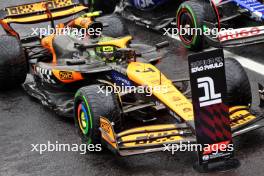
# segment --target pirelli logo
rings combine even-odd
[[[74,5],[73,0],[48,0],[50,1],[45,1],[37,3],[21,5],[19,6],[10,7],[6,8],[6,10],[8,14],[8,16],[12,16],[23,15],[35,13],[46,11],[46,5],[51,10],[66,7]]]

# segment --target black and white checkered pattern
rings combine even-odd
[[[43,81],[51,84],[56,84],[56,82],[53,78],[53,75],[51,70],[45,69],[38,67],[36,67],[36,71],[37,73]]]
[[[50,1],[45,1],[28,4],[20,5],[19,6],[7,7],[6,10],[8,14],[8,16],[19,15],[25,15],[40,12],[45,12],[46,10],[46,8],[44,4],[47,3],[48,8],[51,10],[69,6],[74,5],[73,1],[71,0],[48,0]]]

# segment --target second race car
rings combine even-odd
[[[178,35],[184,46],[192,50],[200,50],[208,46],[208,45],[216,47],[231,47],[252,44],[260,43],[264,41],[264,28],[263,24],[264,20],[264,5],[262,0],[225,0],[221,1],[217,0],[185,0],[181,1],[165,0],[120,0],[118,7],[116,12],[128,19],[152,29],[156,30],[173,37],[177,37]]]

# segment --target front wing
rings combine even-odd
[[[138,154],[154,152],[165,151],[170,151],[167,147],[172,147],[176,144],[187,144],[196,143],[196,138],[193,129],[185,123],[164,124],[160,124],[148,126],[139,127],[130,129],[117,133],[114,130],[114,125],[105,117],[100,117],[100,127],[102,142],[104,144],[111,150],[116,153],[122,156],[134,155]],[[249,108],[242,106],[238,106],[230,108],[230,121],[232,132],[232,136],[235,137],[251,131],[255,130],[264,126],[264,121],[263,117],[257,117],[249,112]]]
[[[231,47],[249,45],[256,44],[264,42],[264,26],[256,26],[254,27],[250,27],[234,29],[230,30],[220,31],[217,38],[213,38],[212,36],[205,36],[206,40],[211,46],[218,47]]]

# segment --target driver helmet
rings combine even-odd
[[[101,59],[107,62],[115,62],[114,51],[115,53],[116,49],[114,46],[110,46],[111,45],[107,46],[99,46],[95,48],[96,55]],[[110,37],[104,37],[100,39],[99,38],[99,42],[104,42],[109,41],[114,39]]]

